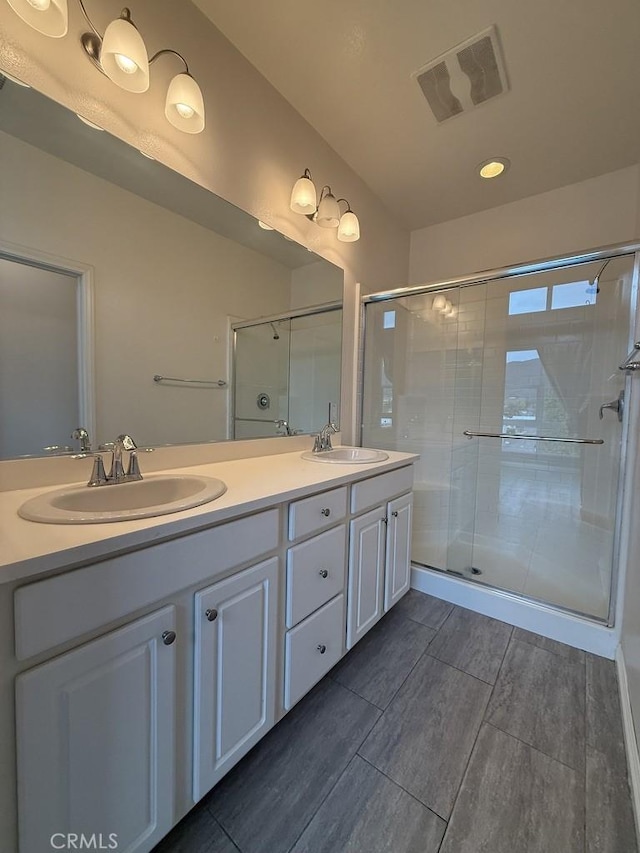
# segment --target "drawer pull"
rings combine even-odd
[[[174,643],[177,635],[174,631],[168,630],[162,633],[162,640],[165,645],[170,645]]]
[[[317,646],[317,650],[321,653],[319,654],[325,654],[326,650],[326,645],[322,644],[318,644]]]
[[[215,621],[218,615],[218,611],[214,608],[205,610],[205,613],[207,620],[211,622]]]
[[[328,576],[328,570],[324,569],[319,570],[319,574],[322,578],[326,579]]]
[[[392,511],[392,513],[391,513],[393,517],[398,517],[398,511]]]
[[[325,517],[329,517],[331,513],[331,512],[330,508],[324,508],[321,510],[321,514]]]

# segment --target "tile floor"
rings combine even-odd
[[[637,853],[636,839],[629,792],[615,670],[615,664],[412,590],[227,776],[156,849],[154,853],[422,853]]]

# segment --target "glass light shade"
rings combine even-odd
[[[432,304],[432,310],[441,312],[446,309],[447,305],[447,299],[443,294],[439,294],[434,297]]]
[[[455,316],[457,312],[457,309],[449,302],[447,307],[445,311],[443,312],[443,316],[448,317],[446,318],[451,318]]]
[[[294,212],[305,215],[311,215],[315,213],[316,209],[316,189],[314,183],[310,178],[303,176],[296,181],[293,188],[290,201],[290,209]]]
[[[167,92],[165,107],[165,116],[172,125],[183,132],[194,134],[202,132],[205,126],[205,114],[203,96],[199,86],[195,79],[189,73],[182,73],[177,75],[172,79]]]
[[[337,235],[337,239],[342,242],[356,242],[360,237],[360,230],[358,218],[351,210],[347,210],[340,218]]]
[[[9,4],[22,20],[41,33],[50,37],[59,38],[66,35],[68,30],[68,13],[67,0],[8,0]]]
[[[131,22],[122,18],[118,18],[110,23],[105,32],[100,51],[100,64],[106,75],[117,85],[124,90],[135,93],[141,93],[147,91],[149,84],[149,67],[147,51],[143,40],[139,32]]]
[[[316,222],[319,226],[326,228],[334,228],[338,226],[341,217],[339,205],[331,192],[327,192],[322,198],[318,207]]]

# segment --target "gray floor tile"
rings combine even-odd
[[[478,738],[440,853],[553,853],[584,853],[584,795],[581,776],[575,771],[491,726],[484,725]]]
[[[396,613],[394,608],[365,636],[331,672],[331,677],[383,710],[387,706],[411,670],[436,634],[434,630]]]
[[[366,853],[437,853],[446,827],[445,822],[361,758],[355,757],[294,848],[293,853]]]
[[[197,806],[153,849],[152,853],[238,853],[238,849],[228,837],[204,805]]]
[[[350,761],[380,715],[379,710],[358,696],[326,677],[306,698],[288,714],[214,790],[206,802],[211,812],[244,853],[278,853],[288,851],[299,836]]]
[[[436,630],[440,628],[453,609],[453,605],[432,596],[411,589],[398,603],[393,610],[398,613]]]
[[[585,733],[585,668],[564,658],[534,646],[512,640],[510,644],[492,696],[486,718],[488,722],[552,757],[580,771],[584,771]]]
[[[513,629],[510,625],[466,609],[456,607],[440,630],[429,648],[429,654],[440,660],[492,684],[495,682]]]
[[[637,846],[634,819],[629,788],[626,775],[619,774],[612,771],[607,757],[587,746],[586,805],[586,853],[635,853]]]
[[[361,748],[360,754],[441,817],[448,818],[491,693],[490,686],[425,654],[418,663]]]
[[[585,653],[581,650],[532,632],[519,628],[514,628],[513,639],[533,645],[577,663],[582,663],[585,659]]]
[[[618,682],[614,662],[594,655],[587,655],[586,668],[586,713],[587,727],[586,732],[587,744],[608,757],[611,770],[625,776],[627,770]]]

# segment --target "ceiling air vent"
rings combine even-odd
[[[508,87],[504,64],[499,45],[496,27],[492,26],[438,57],[412,75],[417,81],[437,121],[442,122],[479,105],[507,91]]]

